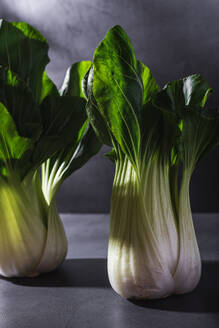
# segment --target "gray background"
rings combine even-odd
[[[45,35],[49,41],[51,62],[48,66],[48,73],[60,87],[66,70],[73,62],[81,60],[92,59],[92,54],[98,43],[104,36],[107,30],[114,25],[119,24],[127,31],[133,43],[137,57],[150,67],[158,83],[162,86],[169,80],[176,79],[192,73],[202,73],[216,91],[212,96],[211,104],[215,106],[219,103],[218,83],[219,79],[219,44],[218,40],[219,30],[219,0],[157,0],[151,1],[145,0],[65,0],[61,1],[55,0],[0,0],[0,17],[10,20],[21,20],[26,21],[33,25]],[[57,198],[60,211],[65,212],[108,212],[109,210],[114,166],[102,155],[108,150],[104,147],[101,152],[88,163],[79,171],[72,175],[63,185]],[[193,212],[214,212],[219,211],[219,176],[218,172],[219,162],[219,149],[217,149],[202,160],[194,174],[191,185],[191,200]]]

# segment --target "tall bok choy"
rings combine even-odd
[[[55,196],[62,182],[72,173],[79,168],[93,155],[99,150],[100,145],[88,121],[86,113],[86,100],[82,97],[81,80],[91,64],[90,62],[82,62],[74,64],[68,71],[60,93],[45,71],[45,66],[49,62],[47,41],[42,35],[27,23],[19,22],[10,23],[1,19],[0,24],[0,274],[7,277],[18,276],[34,276],[54,269],[64,260],[67,250],[67,243],[65,233],[56,207]]]
[[[111,203],[110,233],[108,251],[108,271],[110,282],[115,291],[126,298],[162,298],[169,295],[189,292],[196,286],[200,278],[201,270],[200,257],[192,220],[189,197],[189,182],[196,164],[204,153],[218,143],[218,124],[217,113],[203,108],[210,90],[209,86],[201,76],[193,75],[178,81],[171,82],[161,91],[147,66],[137,60],[129,38],[120,26],[114,26],[106,35],[95,51],[92,66],[84,77],[84,93],[88,99],[87,110],[90,121],[97,135],[102,142],[113,148],[108,155],[116,164]],[[177,180],[179,165],[183,165],[183,175],[181,181]],[[179,181],[181,191],[177,190]]]

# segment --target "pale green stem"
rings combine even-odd
[[[180,294],[188,292],[194,289],[199,281],[201,273],[201,260],[194,228],[190,203],[189,188],[192,171],[192,168],[186,169],[185,167],[183,174],[181,185],[179,200],[179,223],[178,227],[179,231],[179,244],[180,249],[178,262],[176,271],[174,275],[174,278],[176,282],[176,293]]]

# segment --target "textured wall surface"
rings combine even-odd
[[[26,21],[38,28],[48,39],[50,46],[50,54],[51,62],[48,66],[48,72],[57,84],[61,85],[67,67],[76,61],[84,59],[92,59],[92,54],[99,41],[103,38],[107,30],[115,24],[120,24],[127,32],[132,40],[137,57],[150,67],[159,84],[164,85],[168,80],[175,79],[194,73],[200,73],[205,76],[216,91],[212,96],[211,105],[219,105],[219,62],[218,58],[219,48],[218,36],[219,32],[219,2],[215,0],[174,0],[157,0],[153,1],[143,0],[66,0],[62,1],[54,0],[39,0],[35,1],[27,0],[0,0],[0,16],[9,20],[21,20]],[[110,197],[113,175],[113,165],[102,155],[108,150],[104,147],[101,152],[80,170],[74,174],[64,183],[58,196],[59,209],[64,212],[109,212]],[[191,199],[193,211],[219,211],[219,148],[203,159],[193,177],[191,187]]]

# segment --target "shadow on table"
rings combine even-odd
[[[67,259],[59,268],[52,272],[44,274],[34,278],[13,278],[9,279],[1,278],[17,285],[36,287],[97,287],[110,287],[109,281],[107,275],[107,266],[106,259]],[[168,311],[187,312],[210,312],[219,313],[219,262],[204,262],[202,268],[202,277],[199,284],[195,290],[188,294],[168,297],[167,299],[155,300],[137,301],[131,300],[131,302],[138,306],[148,308]]]
[[[49,273],[41,274],[40,276],[32,278],[15,278],[5,279],[17,285],[43,287],[110,287],[107,274],[107,266],[106,259],[68,259],[63,262],[63,264],[54,271]]]
[[[219,313],[219,262],[202,262],[202,276],[200,281],[196,289],[192,292],[187,294],[181,295],[177,295],[169,297],[165,299],[157,300],[151,300],[139,301],[131,300],[129,301],[141,307],[170,311],[185,312],[210,312]]]

